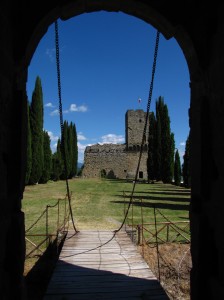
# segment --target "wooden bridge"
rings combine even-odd
[[[47,290],[43,300],[67,300],[92,299],[127,299],[131,300],[138,299],[161,299],[165,300],[169,299],[156,277],[155,277],[147,264],[137,250],[135,245],[131,241],[126,232],[122,230],[115,234],[111,231],[82,231],[75,234],[71,232],[68,233]]]

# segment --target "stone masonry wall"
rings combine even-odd
[[[96,144],[97,145],[88,146],[85,151],[85,162],[83,172],[83,177],[88,178],[95,178],[101,176],[101,171],[105,169],[106,177],[111,178],[127,179],[131,179],[135,178],[136,171],[138,163],[140,151],[126,151],[126,144],[106,144],[102,145]],[[147,153],[145,150],[142,154],[138,177],[143,179],[147,179]]]
[[[125,154],[127,154],[127,178],[135,178],[136,172],[137,167],[139,159],[140,151],[133,151],[131,152],[129,151]],[[147,151],[143,151],[140,164],[138,175],[138,178],[143,179],[147,179],[147,161],[148,155]]]
[[[143,132],[145,124],[146,118],[146,111],[145,113],[142,109],[139,109],[135,110],[129,110],[126,112],[125,119],[126,140],[126,144],[127,148],[134,146],[132,145],[136,145],[140,146],[142,142]],[[150,126],[147,126],[146,136],[148,136],[148,127]]]
[[[105,144],[101,145],[98,144],[86,147],[85,154],[85,162],[83,172],[83,177],[92,178],[96,177],[100,177],[101,170],[105,170],[107,177],[116,178],[126,178],[127,160],[127,156],[125,150],[125,144],[118,145],[116,144]]]

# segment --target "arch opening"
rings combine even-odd
[[[135,145],[132,147],[136,147],[139,151],[140,146],[139,148],[139,145]],[[139,174],[140,179],[143,175],[143,172],[141,170],[141,175],[139,172]],[[78,108],[74,106],[73,106],[73,108]],[[94,173],[97,174],[98,174],[98,172]],[[71,103],[74,104],[76,103]],[[149,73],[150,73],[150,72],[149,71]],[[147,92],[148,92],[148,91],[147,90]],[[137,98],[136,97],[136,99],[137,99]]]

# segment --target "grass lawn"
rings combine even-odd
[[[72,199],[71,204],[76,228],[80,231],[85,229],[106,230],[115,230],[119,228],[124,218],[124,206],[127,208],[133,188],[133,183],[122,180],[96,179],[85,179],[77,178],[69,181],[69,188],[72,195]],[[156,207],[156,221],[159,229],[159,222],[170,221],[189,221],[189,212],[190,190],[182,187],[177,187],[170,184],[154,183],[156,184],[136,183],[133,198],[133,204],[130,208],[127,220],[130,225],[135,225],[143,223],[152,223],[150,231],[155,229],[154,223],[155,223],[154,207]],[[38,245],[45,238],[42,236],[30,236],[35,235],[46,234],[46,223],[48,223],[48,233],[56,233],[58,224],[62,226],[64,218],[65,211],[68,211],[68,202],[65,207],[66,185],[66,181],[60,181],[30,186],[26,186],[22,203],[22,209],[25,213],[26,241],[26,253],[29,253],[34,248],[34,244]],[[45,255],[41,256],[47,247],[45,241],[37,252],[32,253],[31,257],[26,258],[24,274],[28,288],[29,299],[36,300],[42,299],[56,261],[57,257]],[[48,214],[47,216],[46,206],[54,206],[48,208]],[[68,228],[73,229],[71,221]],[[151,253],[155,248],[149,248]],[[54,205],[59,201],[59,206]],[[166,229],[164,233],[166,236]]]
[[[71,203],[75,225],[78,230],[92,229],[101,230],[114,230],[118,229],[124,217],[124,201],[127,209],[130,198],[133,188],[133,183],[122,180],[96,179],[86,179],[76,178],[69,181],[69,188],[72,195],[72,199]],[[156,207],[156,219],[157,223],[169,220],[174,221],[184,221],[189,220],[189,210],[190,190],[182,187],[178,187],[170,184],[157,183],[153,184],[137,183],[134,190],[133,204],[130,208],[127,220],[130,225],[142,224],[142,218],[144,223],[153,223],[155,219],[154,212],[154,207]],[[66,185],[65,181],[59,181],[57,182],[49,182],[46,184],[42,184],[31,186],[26,186],[22,203],[22,208],[25,214],[25,221],[27,234],[46,234],[46,222],[48,222],[48,233],[56,233],[58,223],[62,226],[66,208],[68,211],[68,203],[65,208]],[[47,205],[54,206],[60,198],[61,199],[59,209],[60,217],[58,221],[58,207],[48,208],[48,217],[47,221],[45,212]],[[68,229],[72,229],[71,221]]]
[[[114,230],[118,228],[118,224],[124,219],[124,201],[126,201],[126,209],[128,205],[133,187],[133,183],[120,180],[98,179],[82,179],[78,178],[69,180],[69,188],[72,195],[72,208],[75,224],[78,230],[87,229],[110,229]],[[135,225],[141,223],[141,216],[143,213],[144,223],[154,222],[154,206],[171,221],[188,220],[190,193],[189,189],[168,184],[157,183],[153,184],[137,183],[135,186],[133,202],[133,216]],[[45,210],[47,205],[55,205],[59,199],[64,199],[66,195],[66,184],[63,180],[58,182],[52,182],[31,186],[26,186],[22,203],[22,210],[25,212],[26,230],[40,217],[41,213]],[[43,220],[38,222],[33,229],[35,233],[45,232],[45,219],[43,216]],[[49,209],[49,222],[57,223],[57,207]],[[60,209],[61,219],[64,215],[64,201],[61,201]],[[157,221],[166,221],[157,210]],[[132,208],[131,207],[129,213],[129,219],[132,215]],[[125,193],[125,198],[122,194]],[[54,220],[52,220],[52,213]]]

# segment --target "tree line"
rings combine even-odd
[[[161,181],[165,183],[171,183],[174,181],[175,185],[180,185],[183,178],[183,183],[186,187],[190,187],[190,141],[188,135],[185,148],[185,153],[183,157],[183,164],[181,167],[180,156],[178,151],[175,147],[175,143],[174,134],[171,130],[170,125],[170,119],[167,106],[164,102],[164,98],[160,96],[156,101],[156,105],[155,112],[151,112],[149,115],[149,125],[148,148],[148,158],[147,163],[148,181],[151,182],[157,181]]]
[[[76,126],[72,122],[64,121],[61,139],[58,139],[56,152],[52,153],[50,145],[51,141],[48,132],[43,129],[44,112],[43,111],[43,94],[41,80],[39,76],[37,76],[34,89],[32,95],[32,101],[30,103],[27,98],[27,153],[26,170],[25,183],[26,185],[30,184],[45,183],[50,180],[56,180],[70,178],[74,177],[77,173],[78,151]]]

